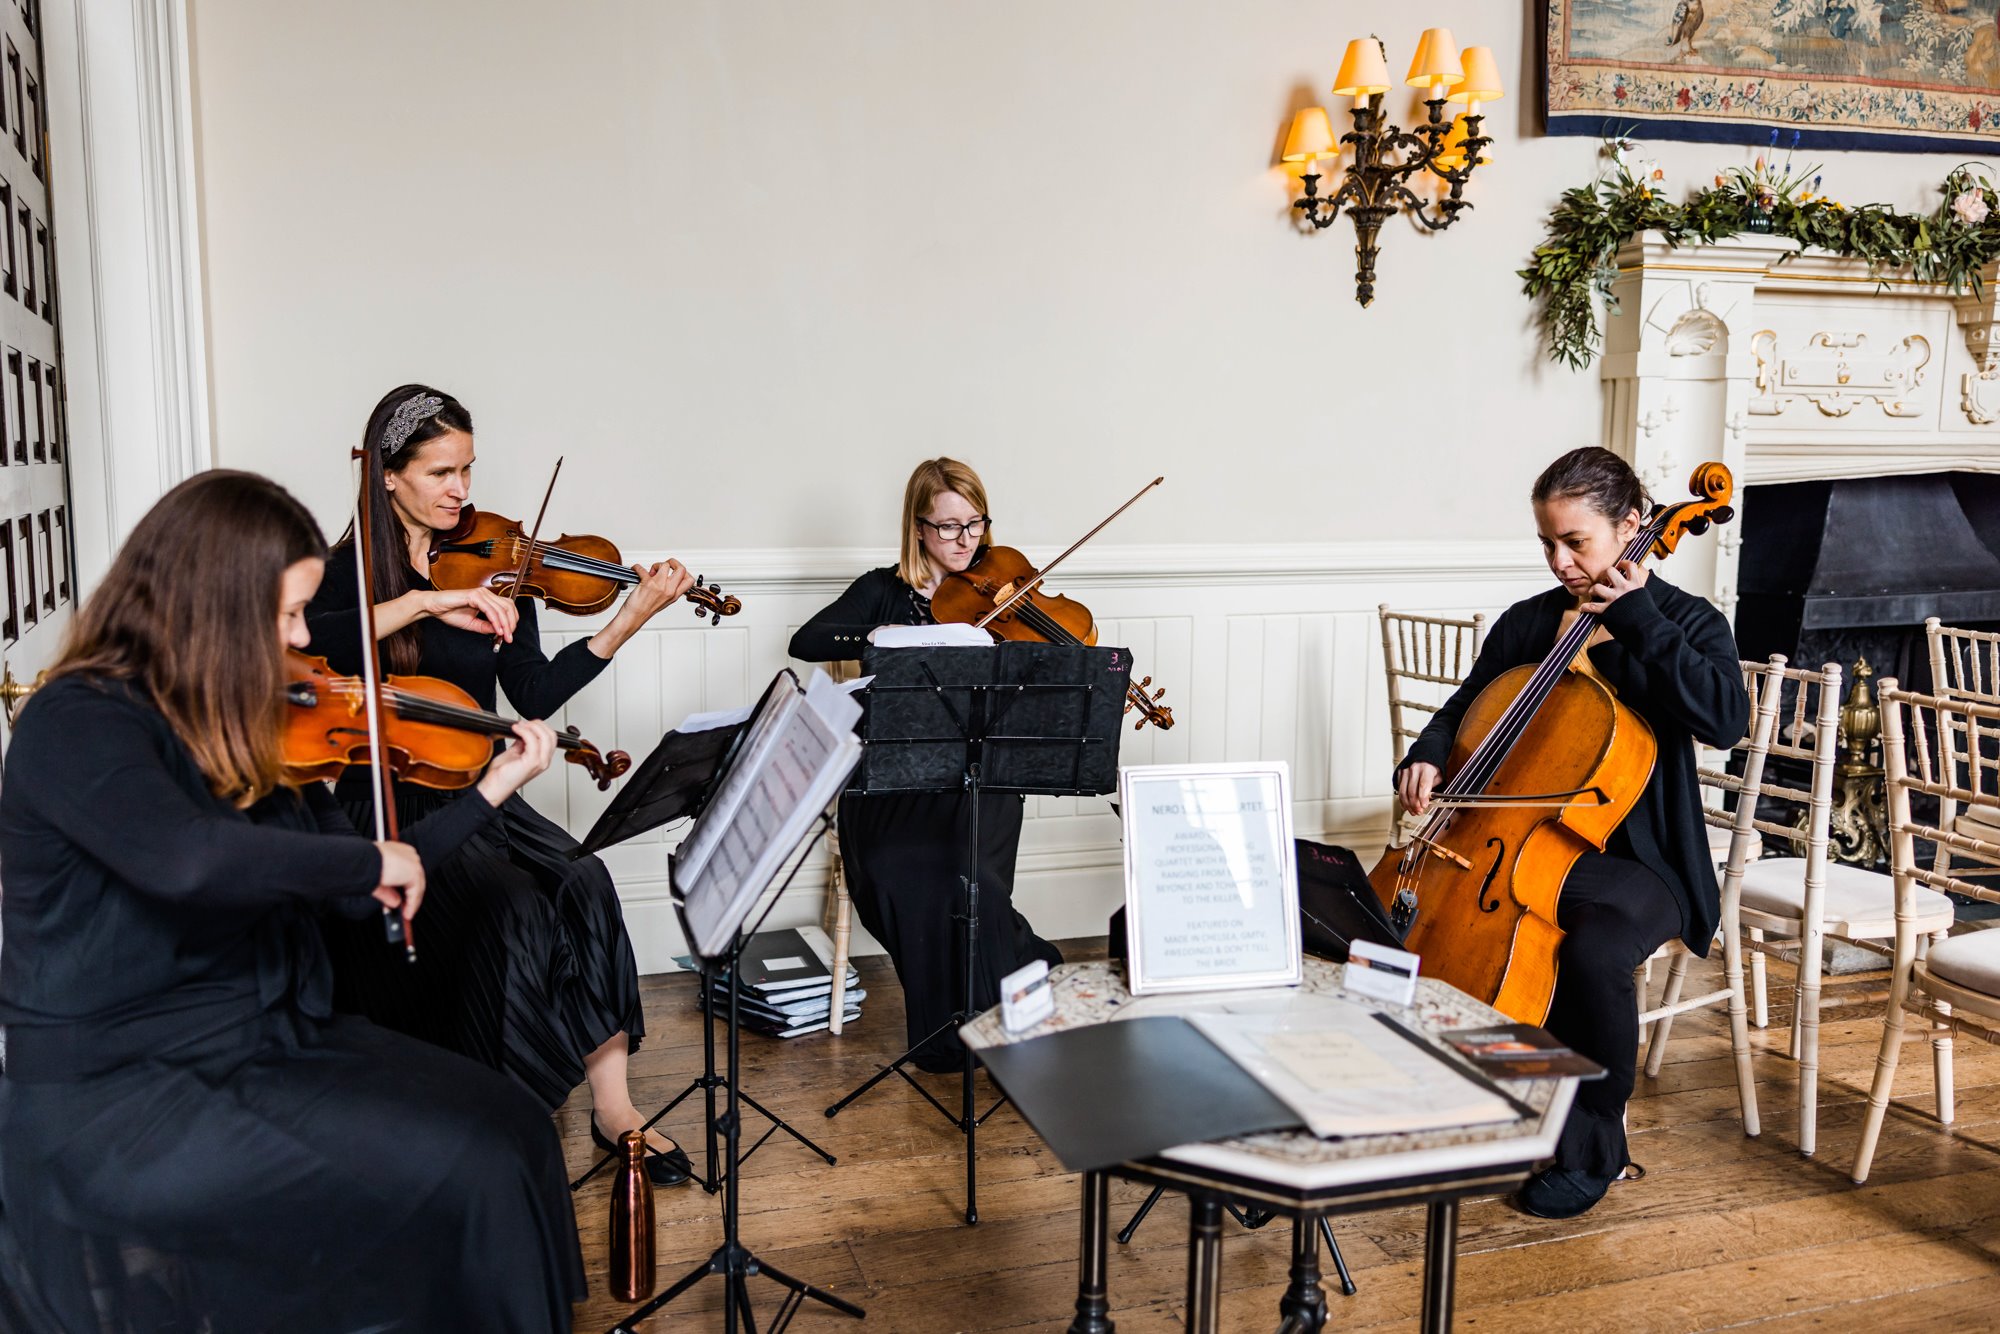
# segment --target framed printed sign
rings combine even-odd
[[[1132,994],[1295,985],[1301,980],[1300,922],[1288,766],[1282,762],[1236,764],[1140,766],[1120,770],[1119,797],[1123,825],[1128,937],[1128,984]]]

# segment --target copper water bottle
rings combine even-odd
[[[611,1292],[620,1301],[635,1302],[651,1296],[656,1284],[655,1236],[652,1188],[645,1163],[646,1149],[643,1131],[627,1131],[621,1138],[622,1159],[613,1181],[609,1226],[609,1267]]]

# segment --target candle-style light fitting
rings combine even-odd
[[[1474,168],[1490,160],[1480,107],[1505,95],[1490,48],[1475,45],[1460,51],[1449,29],[1435,28],[1424,32],[1406,76],[1406,85],[1425,89],[1428,120],[1407,131],[1388,122],[1381,99],[1393,86],[1383,45],[1372,37],[1349,42],[1331,92],[1356,99],[1351,113],[1354,127],[1333,146],[1325,109],[1311,106],[1296,113],[1282,156],[1285,161],[1304,163],[1303,196],[1293,204],[1317,230],[1329,227],[1345,209],[1356,228],[1356,301],[1364,307],[1372,304],[1381,224],[1405,209],[1426,229],[1441,232],[1472,206],[1462,192]],[[1318,194],[1318,161],[1338,157],[1347,149],[1354,154],[1337,189],[1324,198]],[[1410,180],[1424,171],[1444,182],[1449,192],[1432,207],[1411,189]],[[1447,120],[1447,103],[1464,103],[1465,113]]]

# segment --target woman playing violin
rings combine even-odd
[[[948,1024],[964,997],[957,919],[970,805],[962,793],[849,794],[840,802],[838,831],[852,898],[864,926],[888,950],[904,989],[908,1037],[919,1068],[941,1073],[961,1068],[965,1050]],[[868,571],[802,627],[790,641],[790,656],[807,662],[857,659],[880,627],[932,624],[931,597],[946,574],[967,569],[986,545],[991,531],[984,486],[972,468],[947,457],[920,463],[905,486],[900,563]],[[1057,964],[1062,958],[1012,906],[1012,885],[1024,811],[1021,796],[989,793],[980,796],[979,941],[975,1000],[982,1006],[996,1003],[999,978],[1036,958]]]
[[[418,960],[411,966],[360,923],[330,933],[340,1003],[396,1030],[418,1036],[512,1074],[552,1109],[585,1079],[592,1089],[592,1137],[606,1149],[644,1121],[627,1091],[627,1058],[645,1032],[636,965],[615,885],[600,858],[570,859],[575,839],[518,797],[506,803],[500,820],[431,872],[429,922]],[[423,385],[404,385],[388,393],[372,411],[364,435],[376,625],[385,672],[441,677],[491,711],[499,693],[525,718],[546,718],[599,675],[622,644],[693,582],[676,560],[638,570],[641,579],[605,628],[546,657],[541,646],[534,603],[479,589],[434,588],[428,577],[436,538],[454,528],[469,497],[475,447],[470,414],[456,399]],[[351,531],[329,559],[326,579],[308,612],[313,650],[343,674],[360,670],[355,554]],[[653,1133],[649,1173],[658,1185],[687,1180],[687,1159],[671,1140]],[[405,823],[451,803],[456,793],[402,785],[398,813]],[[358,823],[373,817],[366,772],[352,769],[335,789]]]
[[[1719,893],[1702,817],[1693,743],[1728,747],[1746,731],[1749,709],[1730,626],[1714,607],[1620,557],[1639,530],[1650,503],[1636,474],[1612,451],[1590,446],[1564,455],[1544,470],[1532,489],[1533,511],[1545,557],[1560,586],[1516,604],[1498,617],[1466,680],[1415,741],[1397,774],[1398,796],[1414,815],[1426,811],[1462,718],[1480,691],[1509,668],[1540,662],[1580,611],[1601,616],[1601,625],[1573,669],[1593,673],[1655,730],[1659,754],[1642,796],[1601,853],[1585,852],[1565,878],[1558,901],[1559,946],[1557,983],[1545,1027],[1570,1046],[1606,1068],[1606,1078],[1580,1085],[1552,1165],[1532,1178],[1516,1197],[1523,1210],[1543,1217],[1570,1218],[1593,1207],[1628,1164],[1623,1114],[1633,1088],[1638,1040],[1633,970],[1676,935],[1705,957],[1719,922]]]
[[[31,1328],[94,1331],[444,1329],[565,1332],[584,1284],[560,1145],[543,1109],[512,1080],[332,1009],[330,969],[312,918],[323,911],[358,915],[383,949],[378,901],[413,915],[424,898],[425,867],[495,820],[498,806],[550,762],[553,733],[528,722],[464,800],[407,830],[408,843],[361,838],[322,784],[287,785],[282,760],[284,649],[306,644],[304,609],[321,576],[326,545],[309,513],[276,483],[242,472],[210,471],[177,486],[141,521],[76,620],[49,682],[25,705],[15,729],[0,812],[5,949],[0,952],[0,1016],[8,1036],[0,1113],[1,1287]]]

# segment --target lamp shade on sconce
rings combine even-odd
[[[1387,92],[1392,83],[1381,45],[1374,37],[1349,41],[1332,92],[1337,96],[1365,97]]]
[[[1406,82],[1410,86],[1437,90],[1435,95],[1442,95],[1443,90],[1460,84],[1464,77],[1458,50],[1450,30],[1441,28],[1427,29],[1421,37],[1415,57],[1410,66]]]
[[[1284,146],[1283,160],[1287,162],[1301,162],[1309,164],[1318,159],[1338,156],[1339,149],[1332,132],[1327,112],[1322,106],[1309,106],[1296,112]]]
[[[1448,97],[1448,101],[1472,104],[1499,100],[1504,94],[1504,88],[1491,49],[1484,46],[1469,46],[1461,54],[1463,80],[1453,88]]]

